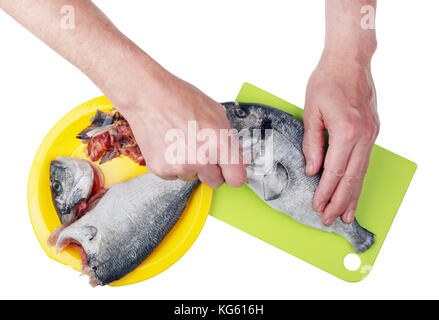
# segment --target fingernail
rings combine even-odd
[[[306,167],[306,173],[308,174],[312,174],[314,169],[313,163],[310,161],[308,161]]]
[[[332,222],[332,218],[327,218],[324,220],[324,224],[327,226],[330,226],[331,225],[333,221]]]
[[[347,218],[348,224],[352,223],[354,219],[354,218],[355,211],[354,210],[350,210],[348,213]]]

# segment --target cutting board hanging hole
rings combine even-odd
[[[344,259],[344,265],[347,270],[351,271],[355,271],[359,269],[362,263],[360,258],[357,254],[351,253],[350,253],[346,255]]]

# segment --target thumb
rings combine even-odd
[[[313,115],[307,115],[307,113],[304,113],[304,122],[305,130],[304,137],[302,145],[303,152],[305,156],[306,162],[306,174],[310,176],[317,174],[321,167],[323,162],[324,154],[325,137],[324,132],[325,128],[322,120],[319,116]]]

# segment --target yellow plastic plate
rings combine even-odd
[[[73,110],[58,122],[45,138],[38,151],[31,169],[28,188],[28,205],[32,224],[36,235],[43,249],[50,258],[69,266],[79,271],[81,267],[81,261],[77,250],[70,247],[58,254],[53,246],[48,245],[47,241],[52,231],[61,225],[52,202],[50,186],[50,161],[59,156],[71,156],[85,158],[84,149],[85,145],[75,138],[80,131],[89,125],[89,121],[97,109],[107,111],[114,107],[106,97],[99,97],[83,104]],[[112,283],[111,286],[121,286],[136,283],[150,278],[164,271],[184,255],[198,236],[204,224],[209,211],[212,198],[212,189],[202,183],[193,193],[189,202],[180,219],[162,242],[145,261],[132,272],[121,279]],[[125,181],[148,171],[144,168],[136,164],[130,159],[121,157],[104,164],[99,166],[105,178],[105,186]]]

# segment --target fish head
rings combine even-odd
[[[271,124],[270,118],[265,106],[262,105],[246,103],[229,102],[222,104],[225,108],[228,119],[232,128],[238,131],[247,130],[253,130],[258,129],[263,130],[272,129]]]
[[[73,223],[77,218],[77,205],[83,201],[88,199],[92,191],[95,179],[95,173],[91,163],[85,160],[69,157],[58,157],[57,159],[52,161],[50,167],[50,184],[53,203],[59,217],[63,225]]]
[[[239,143],[243,157],[250,163],[250,167],[256,167],[261,166],[259,162],[272,163],[267,160],[272,158],[272,149],[273,143],[271,138],[273,137],[272,117],[267,106],[257,104],[230,102],[223,104],[230,124],[232,129],[237,131],[234,133]],[[266,164],[263,164],[263,169],[264,173]]]

